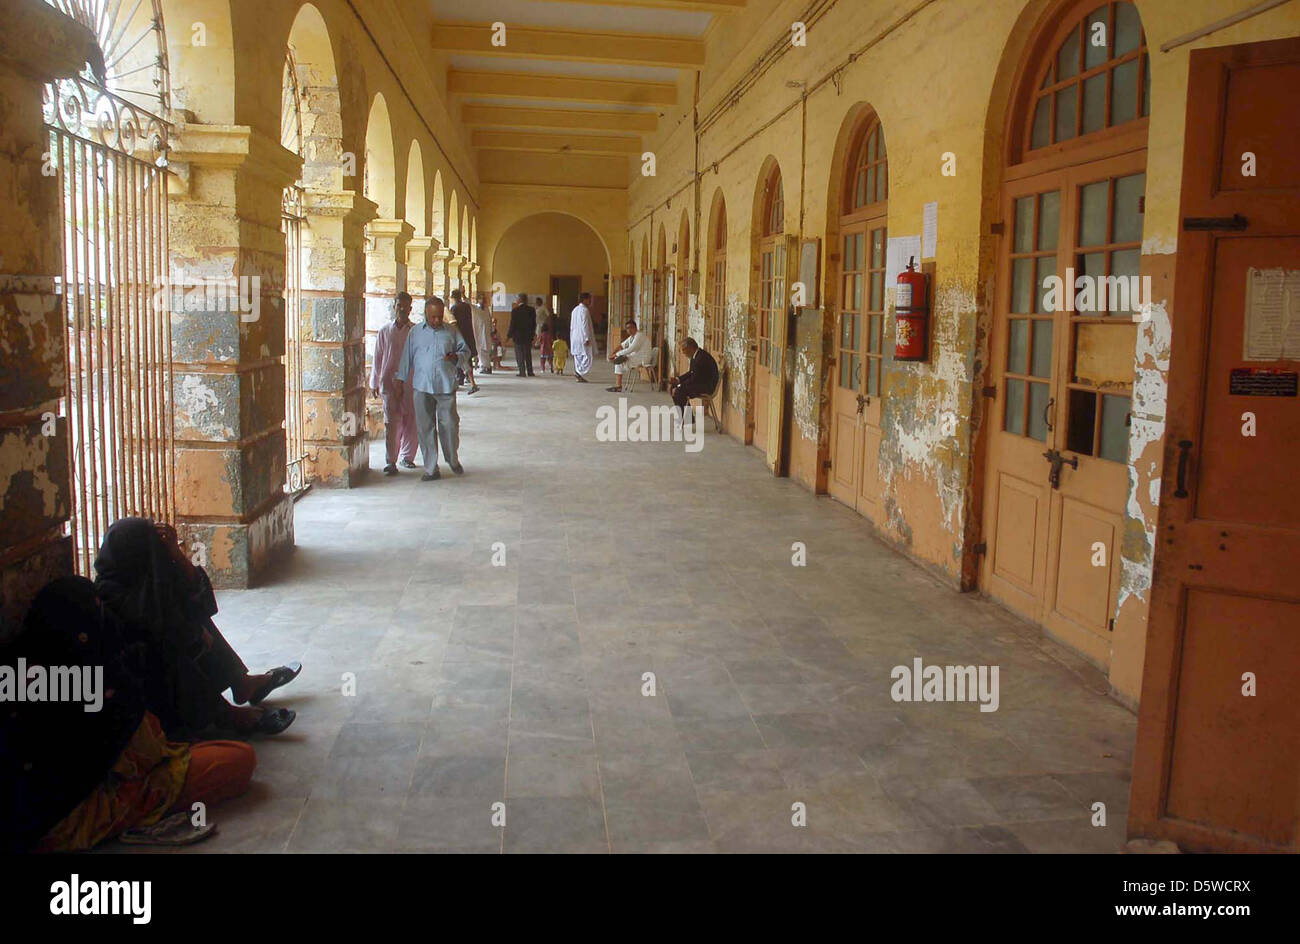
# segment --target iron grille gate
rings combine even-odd
[[[282,208],[282,227],[285,237],[285,278],[284,287],[286,340],[284,364],[285,370],[286,492],[296,496],[307,488],[305,461],[307,454],[305,442],[302,378],[302,339],[301,326],[302,312],[301,277],[303,212],[301,188],[291,187],[285,190]]]
[[[58,177],[63,265],[59,286],[65,327],[66,387],[61,411],[68,421],[73,504],[70,523],[77,571],[90,576],[95,553],[108,526],[120,517],[135,515],[174,522],[174,442],[171,415],[171,347],[167,282],[167,214],[164,161],[168,127],[161,119],[89,81],[74,77],[46,87],[45,116],[50,145],[50,161]]]

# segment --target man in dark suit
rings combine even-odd
[[[519,293],[512,311],[507,337],[514,343],[518,375],[532,377],[534,373],[532,361],[532,347],[536,330],[537,311],[529,304],[525,293]]]
[[[700,348],[694,338],[688,337],[681,342],[681,351],[689,360],[688,370],[681,375],[670,379],[670,391],[675,405],[682,411],[683,422],[686,418],[686,407],[692,397],[708,397],[713,394],[719,379],[719,370],[715,359],[706,351]]]

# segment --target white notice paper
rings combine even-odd
[[[1250,266],[1246,273],[1246,284],[1243,326],[1243,361],[1273,361],[1283,359],[1300,359],[1300,270],[1270,269],[1256,269]]]
[[[925,203],[923,209],[923,227],[921,257],[927,259],[932,259],[936,256],[937,234],[937,202]]]
[[[904,271],[909,259],[915,259],[917,269],[920,269],[922,239],[920,235],[896,237],[887,239],[885,283],[887,290],[895,287],[899,273]]]

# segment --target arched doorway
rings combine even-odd
[[[687,211],[683,209],[678,229],[677,248],[673,281],[674,285],[675,313],[673,337],[671,341],[674,356],[669,360],[676,363],[675,374],[687,370],[687,362],[680,352],[680,345],[689,332],[689,314],[692,276],[690,223]]]
[[[302,315],[304,198],[305,186],[300,172],[299,179],[282,190],[281,225],[285,240],[284,298],[285,302],[285,412],[286,464],[285,491],[292,495],[300,494],[307,486],[305,461],[306,453],[302,375],[303,352]],[[300,157],[304,157],[302,86],[293,48],[291,44],[286,53],[282,84],[281,119],[281,145]]]
[[[853,126],[843,173],[833,206],[838,212],[838,238],[827,242],[840,248],[839,274],[830,287],[838,299],[839,318],[836,337],[828,491],[834,497],[875,521],[881,521],[878,511],[883,372],[884,364],[885,279],[888,205],[888,166],[885,137],[879,117],[866,107],[849,119]]]
[[[983,590],[1034,621],[1099,664],[1107,663],[1118,591],[1124,506],[1128,487],[1128,429],[1136,332],[1134,300],[1114,289],[1139,274],[1143,227],[1149,76],[1145,36],[1134,4],[1070,0],[1045,19],[1019,72],[1008,118],[1001,204],[1005,232],[999,241],[990,364],[995,406],[990,417],[985,474],[983,533],[988,548],[980,575]]]
[[[727,220],[725,200],[720,189],[715,194],[711,208],[706,260],[707,280],[705,290],[705,322],[704,337],[701,342],[715,357],[721,366],[725,350],[726,308],[726,270]]]
[[[770,453],[776,433],[770,428],[774,412],[774,384],[779,388],[780,352],[775,345],[781,343],[778,320],[784,318],[787,294],[786,283],[787,247],[784,232],[784,203],[782,178],[779,165],[769,157],[755,197],[755,239],[756,279],[751,296],[756,314],[756,346],[750,409],[753,446]]]

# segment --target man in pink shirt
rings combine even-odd
[[[393,377],[401,360],[411,326],[412,297],[407,292],[401,292],[396,296],[393,320],[379,330],[375,344],[370,384],[373,396],[383,397],[383,407],[386,430],[386,458],[385,475],[398,475],[396,464],[399,453],[404,468],[416,468],[414,461],[418,442],[414,404],[414,388],[410,385],[393,384]]]

